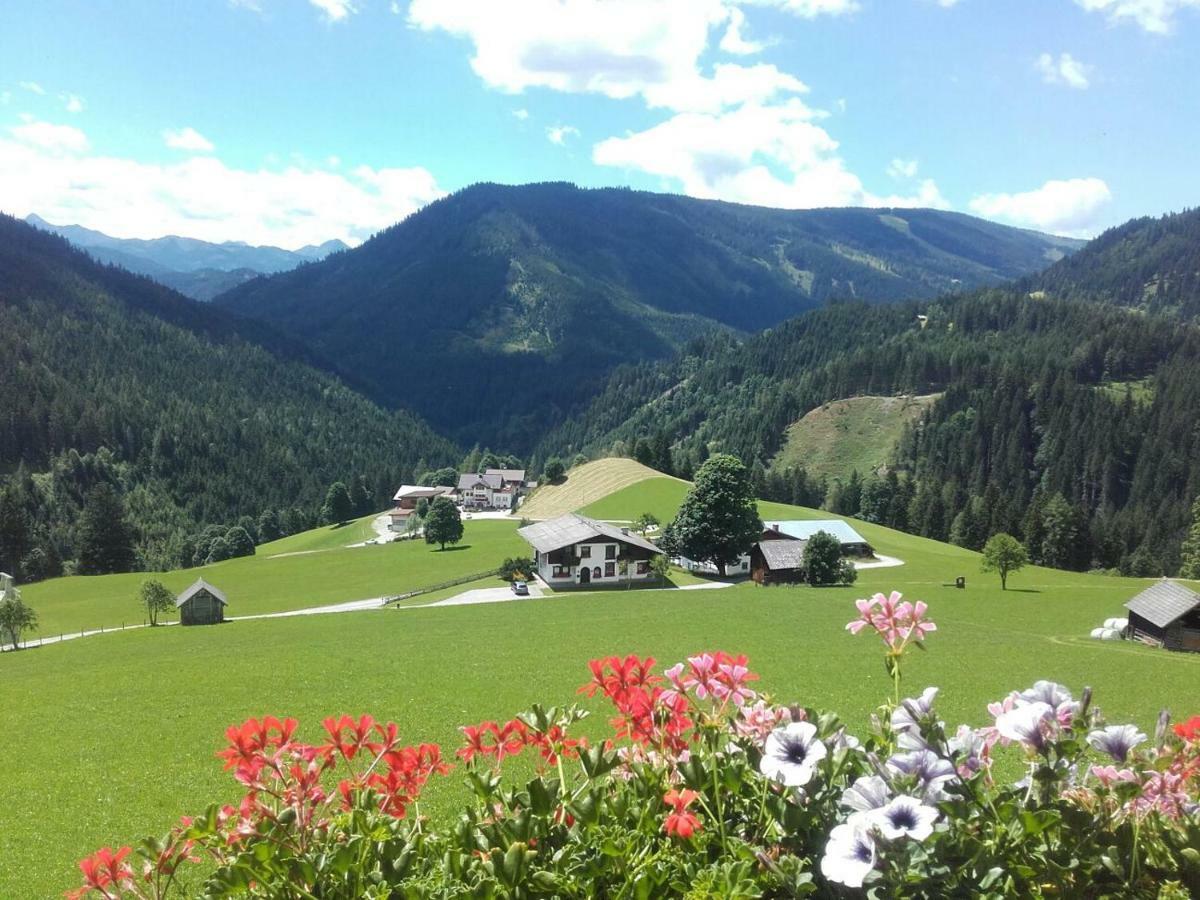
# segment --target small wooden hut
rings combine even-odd
[[[1127,602],[1124,606],[1129,610],[1128,637],[1163,647],[1168,650],[1200,652],[1200,594],[1176,582],[1163,579]]]
[[[178,595],[175,604],[180,616],[180,624],[185,625],[194,625],[217,624],[224,621],[224,608],[227,604],[227,599],[221,590],[199,578],[198,580]]]
[[[780,540],[761,540],[753,545],[750,556],[751,579],[761,585],[801,583],[805,580],[805,571],[803,567],[803,554],[808,541],[789,539]]]

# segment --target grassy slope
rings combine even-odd
[[[324,714],[366,711],[398,721],[406,738],[457,745],[456,725],[512,714],[534,702],[570,702],[592,656],[634,650],[670,662],[703,647],[745,652],[778,698],[836,708],[860,729],[889,688],[875,641],[845,633],[855,597],[892,587],[928,602],[940,629],[906,671],[906,686],[914,692],[931,683],[943,687],[938,706],[948,723],[986,721],[985,703],[1041,678],[1055,678],[1078,690],[1090,683],[1107,714],[1150,728],[1161,705],[1181,715],[1195,713],[1200,657],[1090,641],[1083,636],[1145,583],[1033,568],[1012,577],[1013,590],[1002,594],[995,577],[979,575],[976,554],[864,523],[854,523],[882,552],[908,560],[905,567],[864,572],[856,587],[832,589],[739,587],[720,591],[569,594],[517,603],[249,622],[211,628],[127,632],[0,658],[0,724],[11,759],[27,761],[9,768],[0,820],[0,896],[53,896],[74,882],[73,859],[101,844],[134,839],[215,798],[232,799],[236,791],[213,757],[225,725],[251,714],[284,713],[299,716],[311,737]],[[646,510],[668,519],[687,486],[660,477],[638,484],[589,507],[587,513],[608,518],[631,518]],[[453,776],[433,789],[422,811],[446,816],[461,795],[460,779]],[[763,503],[766,518],[801,518],[823,514]],[[969,577],[965,592],[945,586],[959,573]],[[587,722],[593,734],[604,733],[606,715]]]
[[[623,458],[609,458],[590,462],[570,470],[562,484],[548,484],[539,487],[520,508],[520,515],[525,518],[538,520],[551,518],[583,507],[629,486],[655,477],[662,478],[662,474],[631,459]]]
[[[291,541],[310,540],[317,543],[328,536],[328,529],[319,529],[259,548],[261,555],[157,575],[168,588],[178,592],[200,576],[223,590],[229,598],[228,616],[254,615],[399,593],[496,568],[505,557],[524,552],[526,545],[515,533],[516,521],[479,520],[465,522],[464,542],[442,552],[421,542],[407,541],[384,545],[323,550],[269,558],[262,551]],[[121,575],[61,578],[25,587],[22,592],[24,600],[39,613],[41,635],[55,635],[61,632],[141,622],[143,617],[137,602],[137,592],[146,572]]]
[[[256,549],[259,556],[273,556],[282,554],[341,548],[371,539],[375,536],[371,523],[379,514],[374,513],[341,525],[323,526],[261,545]]]
[[[846,479],[856,468],[863,476],[887,464],[906,424],[915,420],[936,399],[936,395],[912,397],[859,397],[828,403],[811,411],[787,429],[785,444],[772,462],[772,467],[778,469],[803,465],[811,476]]]

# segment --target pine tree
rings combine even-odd
[[[31,547],[31,529],[28,516],[16,493],[10,490],[0,491],[0,571],[9,573],[20,583],[26,574],[22,571],[22,563]]]
[[[121,499],[108,484],[101,483],[92,489],[88,494],[78,528],[79,574],[93,575],[132,571],[134,564],[133,535],[126,523],[124,505]]]

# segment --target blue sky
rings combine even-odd
[[[43,0],[10,6],[0,38],[0,209],[135,237],[172,233],[293,246],[334,237],[356,242],[446,192],[480,181],[568,180],[586,186],[619,185],[795,208],[830,205],[926,205],[953,209],[1028,227],[1085,236],[1134,216],[1176,210],[1200,202],[1195,154],[1200,142],[1200,0],[395,0],[212,0],[116,2]]]

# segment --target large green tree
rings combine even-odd
[[[763,525],[758,513],[749,474],[744,464],[733,455],[719,454],[708,459],[696,472],[694,485],[685,498],[670,528],[670,539],[678,553],[693,560],[711,562],[723,576],[728,565],[737,561],[761,535]]]
[[[1026,548],[1014,537],[1006,533],[998,533],[989,538],[984,547],[981,567],[983,572],[997,572],[1001,578],[1002,590],[1006,590],[1008,576],[1026,565],[1029,560]]]
[[[79,524],[78,547],[78,570],[81,574],[96,575],[132,571],[135,559],[132,533],[126,522],[123,501],[109,485],[103,483],[94,487],[88,494]]]
[[[343,481],[336,481],[329,487],[323,504],[321,513],[323,522],[327,524],[343,524],[352,518],[354,513],[353,503],[349,491]]]
[[[464,528],[459,510],[448,497],[438,497],[431,504],[424,523],[425,542],[429,544],[437,543],[443,551],[447,544],[456,544],[462,539]]]

